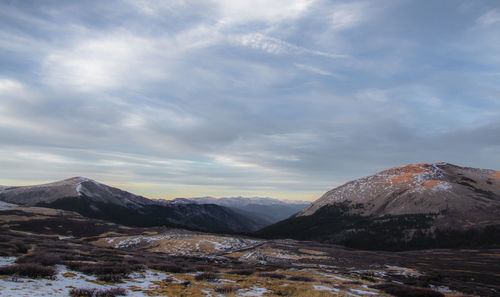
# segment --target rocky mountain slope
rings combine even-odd
[[[468,246],[500,244],[500,171],[462,167],[446,163],[434,164],[416,164],[392,168],[364,178],[349,182],[326,193],[309,207],[293,218],[278,223],[262,230],[258,234],[267,237],[288,237],[304,239],[312,239],[343,244],[354,247],[376,249],[390,249],[394,250],[418,248]]]
[[[140,196],[81,177],[77,177],[43,185],[14,187],[0,187],[0,200],[5,202],[28,206],[40,206],[75,211],[87,217],[97,218],[131,226],[159,226],[163,225],[184,227],[208,231],[229,232],[247,232],[256,230],[261,226],[251,219],[236,213],[227,208],[216,205],[202,205],[194,203],[182,204],[176,204],[166,201],[150,199]]]
[[[200,197],[198,198],[178,198],[173,201],[173,203],[186,203],[209,204],[213,204],[223,206],[252,219],[257,222],[263,227],[267,226],[288,218],[303,210],[311,204],[310,202],[294,200],[281,200],[270,198],[265,198],[255,197],[251,198],[241,197],[222,198],[204,197]]]

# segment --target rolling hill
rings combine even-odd
[[[292,218],[283,221],[258,231],[257,235],[270,238],[291,238],[311,240],[342,244],[355,248],[397,250],[443,247],[462,247],[496,245],[500,244],[500,171],[462,167],[446,163],[434,164],[415,164],[392,168],[367,177],[349,182],[327,192],[310,206]]]

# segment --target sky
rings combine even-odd
[[[48,182],[81,175],[151,198],[253,196],[313,200],[326,191],[353,179],[404,164],[443,161],[459,165],[500,170],[500,1],[418,1],[396,0],[358,1],[290,0],[214,1],[16,1],[0,0],[0,185],[21,185]]]

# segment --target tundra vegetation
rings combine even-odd
[[[200,296],[208,295],[291,296],[377,295],[382,296],[462,296],[468,294],[495,296],[499,291],[497,276],[500,272],[498,265],[500,251],[495,249],[434,250],[401,252],[366,251],[349,249],[329,244],[291,240],[266,240],[233,235],[213,234],[161,227],[135,228],[83,217],[71,212],[22,207],[12,210],[0,210],[0,288],[7,297],[22,293],[67,296],[177,296],[185,295]]]

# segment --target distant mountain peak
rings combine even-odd
[[[64,181],[71,182],[83,182],[90,181],[95,182],[95,181],[89,178],[84,177],[80,176],[78,176],[69,178],[63,180],[64,183]]]
[[[308,201],[279,199],[267,197],[244,197],[240,196],[232,197],[223,197],[217,198],[209,196],[202,197],[182,198],[173,199],[171,203],[199,203],[203,204],[212,203],[221,205],[244,204],[258,204],[262,205],[281,204],[291,204],[306,205],[312,203]]]
[[[310,205],[310,202],[284,200],[280,200],[271,198],[265,198],[255,197],[249,198],[238,196],[240,197],[222,198],[205,197],[191,198],[178,198],[170,201],[173,204],[181,204],[194,203],[203,205],[204,204],[213,204],[226,207],[236,212],[252,218],[257,222],[261,222],[263,226],[271,224],[287,218],[298,213],[300,211]]]

